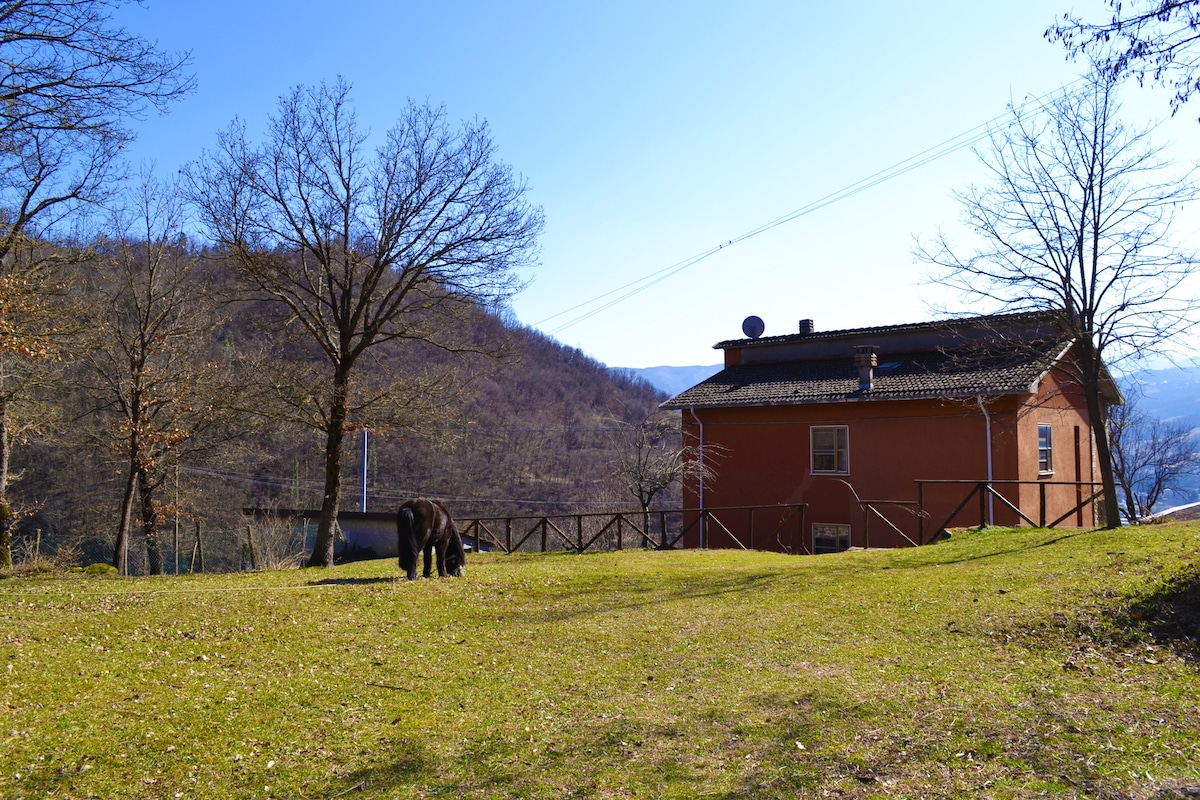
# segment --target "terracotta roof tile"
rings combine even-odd
[[[749,364],[729,367],[662,404],[666,408],[751,406],[906,399],[925,399],[1027,393],[1043,372],[1067,349],[1067,342],[1049,342],[996,352],[938,350],[906,353],[880,353],[871,390],[860,390],[858,372],[852,356]]]

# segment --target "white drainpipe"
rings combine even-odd
[[[990,488],[993,478],[993,458],[992,449],[991,418],[983,400],[982,396],[977,396],[977,402],[984,417],[985,421],[986,449],[986,462],[987,480]],[[988,499],[988,525],[994,525],[994,497],[989,490]]]

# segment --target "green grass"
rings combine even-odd
[[[1168,789],[1200,785],[1200,662],[1194,641],[1200,526],[1176,525],[1107,532],[985,530],[925,548],[806,557],[735,551],[473,557],[465,578],[404,583],[390,560],[332,569],[154,579],[57,575],[0,580],[0,797],[212,798],[239,797],[695,798],[786,797],[1172,797]]]

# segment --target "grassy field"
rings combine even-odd
[[[1160,798],[1200,796],[1199,525],[1185,524],[1106,532],[988,530],[919,549],[799,557],[731,550],[473,557],[465,578],[402,583],[390,560],[327,569],[128,580],[65,574],[0,580],[0,797],[143,798],[428,798],[1055,797]]]

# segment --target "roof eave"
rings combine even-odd
[[[1036,390],[1036,382],[1033,389],[1026,387],[963,390],[950,392],[902,394],[865,392],[834,397],[770,399],[741,402],[674,402],[674,397],[657,406],[665,410],[740,408],[771,407],[893,401],[938,400],[956,400],[976,398],[1033,394]]]

